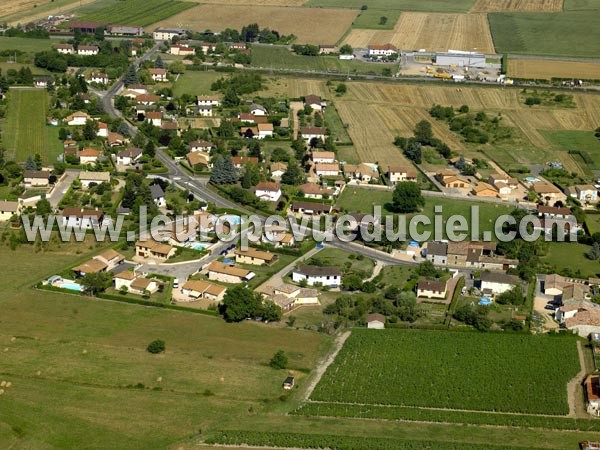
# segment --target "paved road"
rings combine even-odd
[[[48,199],[53,208],[57,208],[58,204],[63,196],[68,190],[74,180],[78,178],[79,170],[74,170],[70,169],[65,171],[64,178],[57,182],[51,194]]]

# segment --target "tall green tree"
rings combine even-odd
[[[136,70],[134,66],[130,65],[127,70],[124,77],[124,82],[125,86],[129,86],[138,83],[138,75]]]
[[[165,68],[165,64],[160,55],[158,55],[154,62],[154,68]]]
[[[425,205],[425,200],[417,183],[411,182],[401,182],[397,184],[393,194],[393,208],[396,212],[403,213],[411,213],[419,211],[420,208]]]
[[[224,296],[221,307],[221,311],[226,321],[231,322],[238,322],[246,319],[247,318],[254,317],[261,307],[262,300],[259,294],[254,292],[247,287],[235,286],[228,289]]]

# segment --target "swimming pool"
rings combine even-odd
[[[191,245],[191,248],[195,250],[203,250],[208,247],[208,245],[199,243],[195,243]]]
[[[74,291],[83,291],[83,287],[77,283],[73,282],[63,282],[60,286],[60,288],[66,289]]]
[[[478,303],[480,304],[478,305],[483,305],[487,306],[491,304],[492,302],[492,300],[488,298],[481,298]]]
[[[227,221],[231,224],[235,225],[239,225],[241,222],[241,218],[240,216],[232,215],[224,215],[219,218],[219,222],[223,223]]]

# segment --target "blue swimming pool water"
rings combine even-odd
[[[196,243],[197,244],[193,244],[192,247],[195,250],[203,250],[208,247],[207,246],[206,244]]]
[[[241,219],[239,216],[233,215],[228,215],[226,216],[222,216],[223,221],[224,220],[226,219],[232,224],[237,225],[241,223]]]
[[[64,289],[66,289],[76,291],[81,291],[83,290],[82,286],[76,283],[62,283],[60,287]]]
[[[486,305],[486,306],[491,304],[492,302],[492,300],[487,298],[482,298],[479,300],[479,304],[482,305]]]

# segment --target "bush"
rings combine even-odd
[[[285,354],[283,350],[278,350],[271,359],[269,363],[269,366],[275,369],[284,369],[287,367],[288,363],[288,358]]]
[[[158,354],[164,352],[166,348],[165,343],[163,340],[158,339],[153,341],[148,345],[147,350],[150,353],[154,354]]]

